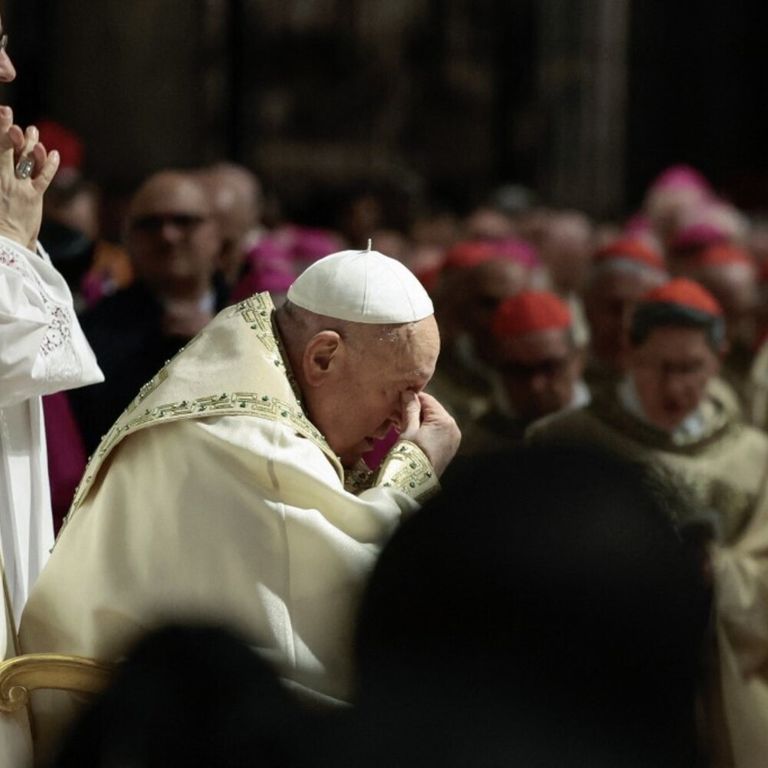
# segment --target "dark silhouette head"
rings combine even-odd
[[[685,501],[648,470],[587,449],[535,446],[490,458],[463,475],[446,479],[443,493],[399,529],[379,559],[362,606],[358,635],[359,709],[362,721],[388,723],[388,744],[397,732],[405,756],[412,744],[429,745],[449,764],[461,765],[474,752],[473,764],[497,764],[517,757],[546,765],[688,765],[693,753],[693,712],[700,643],[708,615],[709,595],[701,574],[700,560],[682,541],[672,523]]]
[[[138,643],[121,665],[111,687],[97,698],[69,734],[55,764],[56,768],[110,766],[133,766],[137,768],[165,768],[169,766],[238,768],[256,765],[273,767],[297,764],[294,753],[295,735],[304,716],[271,669],[244,641],[227,630],[203,626],[173,626],[151,633]]]

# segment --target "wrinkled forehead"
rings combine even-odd
[[[165,174],[151,179],[142,186],[135,195],[129,208],[129,217],[134,218],[148,214],[163,213],[176,213],[192,215],[208,216],[211,212],[209,198],[203,185],[197,180],[191,177],[180,174]]]
[[[397,376],[428,380],[433,375],[440,349],[439,331],[434,316],[430,316],[417,322],[376,330],[365,347],[366,354],[378,359],[386,370]]]

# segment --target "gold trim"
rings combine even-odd
[[[211,395],[193,400],[168,403],[145,410],[142,414],[125,423],[116,423],[105,436],[91,459],[81,482],[76,490],[70,513],[80,506],[95,476],[91,470],[91,464],[97,472],[103,460],[121,440],[129,434],[158,423],[213,416],[236,416],[249,415],[286,424],[311,441],[326,453],[332,453],[325,439],[304,414],[302,410],[297,410],[296,405],[266,394],[239,392]]]
[[[0,712],[11,713],[17,711],[28,704],[30,692],[39,689],[58,689],[90,694],[100,693],[108,684],[114,672],[115,667],[88,658],[50,653],[40,653],[23,655],[0,662]]]
[[[358,495],[372,487],[375,476],[375,472],[364,466],[357,466],[354,468],[346,469],[344,475],[344,486],[346,491],[354,495]],[[361,460],[360,464],[364,464]]]
[[[87,465],[84,475],[74,494],[74,498],[65,522],[82,504],[108,455],[129,434],[153,425],[177,420],[221,416],[250,415],[268,420],[282,422],[313,443],[328,457],[342,480],[344,475],[340,463],[323,436],[305,414],[295,381],[274,325],[274,308],[269,294],[256,294],[232,307],[226,309],[180,351],[144,386],[103,438]],[[172,371],[175,364],[185,365],[184,361],[179,359],[193,344],[200,343],[204,335],[215,327],[214,334],[223,330],[239,340],[244,329],[247,335],[252,332],[262,349],[253,351],[253,362],[261,360],[268,366],[273,364],[287,380],[289,386],[280,385],[279,397],[260,392],[247,391],[219,392],[185,400],[175,400],[158,404],[160,386],[172,377]],[[238,384],[249,383],[258,379],[250,376],[241,378]],[[239,319],[242,323],[235,322],[231,332],[225,330],[229,327],[228,321]]]
[[[385,458],[374,483],[376,486],[393,487],[422,503],[436,494],[440,490],[440,486],[430,461],[420,448],[415,444],[407,440],[401,440],[396,444]]]

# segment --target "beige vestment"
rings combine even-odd
[[[360,590],[379,549],[402,516],[438,487],[428,458],[413,444],[401,440],[387,456],[374,484],[357,494],[346,489],[342,465],[303,411],[272,324],[273,306],[267,294],[260,294],[222,312],[143,389],[105,437],[88,466],[65,527],[29,601],[22,620],[21,640],[23,651],[58,651],[117,661],[133,639],[156,624],[174,618],[225,622],[247,633],[287,679],[312,692],[343,699],[350,693],[350,648],[353,616]],[[35,719],[44,739],[62,718],[62,705],[49,695],[34,705]]]
[[[746,386],[748,403],[746,409],[751,423],[763,429],[768,429],[768,343],[763,342],[754,358]]]
[[[585,409],[556,415],[534,424],[529,437],[534,441],[576,441],[601,446],[632,459],[655,462],[668,470],[673,478],[691,493],[702,516],[711,516],[720,531],[714,551],[714,571],[720,687],[725,723],[712,723],[714,744],[723,748],[713,767],[762,768],[768,764],[768,436],[734,418],[733,403],[719,400],[712,388],[701,410],[705,425],[703,433],[694,438],[677,440],[639,420],[611,396],[598,398]]]

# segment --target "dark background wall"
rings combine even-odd
[[[518,181],[536,188],[552,203],[577,206],[600,216],[620,216],[639,201],[645,184],[666,164],[685,160],[698,166],[740,204],[759,209],[768,202],[768,158],[764,149],[768,110],[763,81],[768,4],[747,0],[710,4],[684,0],[298,0],[5,0],[4,15],[20,77],[6,96],[26,123],[49,115],[85,137],[89,171],[117,195],[160,166],[191,165],[226,157],[248,163],[294,206],[318,205],[329,189],[384,180],[411,194],[435,196],[466,206],[499,181]]]
[[[631,19],[632,33],[629,61],[628,143],[627,159],[630,199],[637,200],[643,185],[665,163],[684,160],[701,168],[738,204],[751,208],[768,208],[768,88],[766,84],[768,57],[765,36],[768,29],[768,4],[751,0],[705,3],[688,0],[645,0],[633,2]]]

